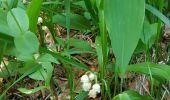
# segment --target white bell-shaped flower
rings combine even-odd
[[[38,21],[37,24],[42,24],[43,23],[43,19],[40,17],[38,17]]]
[[[47,31],[48,31],[48,27],[46,26],[42,26],[42,30]]]
[[[86,74],[81,77],[81,81],[82,83],[86,83],[89,82],[89,78]]]
[[[90,90],[88,95],[90,96],[88,97],[95,98],[96,98],[96,92],[92,89]]]
[[[92,82],[95,78],[95,74],[91,73],[89,74],[89,78]]]
[[[83,90],[85,91],[89,91],[91,87],[91,83],[89,82],[85,82],[87,83],[83,83],[82,86]]]
[[[93,85],[92,88],[95,92],[100,93],[100,85],[97,83]]]
[[[27,0],[22,0],[23,4],[26,4],[27,2]]]

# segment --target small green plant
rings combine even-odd
[[[0,0],[0,63],[0,76],[5,82],[3,91],[0,95],[0,99],[8,99],[8,91],[23,80],[29,78],[34,80],[37,82],[41,80],[42,84],[32,88],[25,87],[24,85],[16,89],[20,92],[28,95],[33,94],[39,91],[48,90],[51,99],[58,99],[60,94],[56,93],[54,76],[56,65],[61,66],[65,69],[67,80],[69,87],[69,94],[71,100],[82,100],[90,98],[100,98],[103,100],[137,100],[135,99],[141,100],[145,99],[149,100],[153,99],[164,100],[170,91],[165,88],[165,90],[160,87],[166,83],[168,88],[170,79],[169,74],[170,69],[168,57],[169,55],[169,51],[164,51],[167,55],[167,59],[163,59],[166,64],[159,64],[162,57],[161,44],[163,42],[164,30],[164,26],[170,28],[170,22],[169,18],[170,14],[169,10],[170,6],[170,1],[162,0],[153,1],[153,0],[105,0]],[[128,73],[141,75],[142,74],[147,78],[149,85],[143,94],[133,90],[130,90],[123,85],[126,84]],[[77,59],[84,55],[86,55],[88,59],[93,58],[97,59],[97,64],[96,67],[100,70],[93,70],[90,68],[93,64],[88,64],[88,61]],[[136,61],[132,58],[138,56],[136,55],[143,56],[142,60]],[[86,71],[79,77],[77,77],[77,73],[75,69],[81,72],[82,70]],[[64,30],[60,35],[58,32],[58,25]],[[76,38],[72,35],[82,34],[80,38]],[[77,89],[77,84],[80,83],[81,88]],[[165,44],[168,50],[169,42]],[[89,36],[87,40],[82,36]],[[156,93],[159,89],[160,93]]]

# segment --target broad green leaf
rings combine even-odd
[[[33,73],[29,75],[29,77],[35,80],[46,80],[47,76],[47,75],[46,71],[42,68]]]
[[[4,12],[0,10],[0,33],[7,34],[5,35],[15,36],[12,34],[11,33],[8,26],[7,21],[7,14]],[[1,36],[0,35],[0,37],[1,37]]]
[[[63,62],[66,62],[68,64],[73,65],[71,66],[81,69],[85,69],[83,70],[89,71],[88,65],[87,67],[84,63],[83,63],[72,58],[63,56],[61,54],[52,52],[44,48],[40,48],[40,52],[47,53],[51,54],[52,56]]]
[[[29,61],[33,60],[33,56],[30,54],[28,54],[24,53],[24,54],[20,52],[19,53],[17,49],[13,49],[17,51],[14,51],[15,55],[17,59],[17,60],[24,61]]]
[[[49,87],[50,85],[51,80],[53,72],[53,67],[50,62],[44,62],[46,63],[41,63],[43,68],[46,70],[47,74],[47,76],[45,80],[45,85]]]
[[[55,58],[50,54],[45,54],[41,55],[38,59],[38,62],[52,62],[58,64],[59,64],[58,60]]]
[[[14,8],[8,12],[7,17],[7,22],[10,29],[13,35],[14,36],[18,35],[24,32],[25,30],[26,32],[29,28],[29,21],[28,17],[26,13],[23,9],[19,8]]]
[[[37,26],[36,28],[37,24],[37,22],[41,7],[42,3],[43,0],[32,0],[27,9],[27,13],[29,18],[29,21],[30,25],[29,23],[30,31],[31,31],[35,33],[36,31]]]
[[[142,30],[144,30],[142,35],[141,38],[142,42],[146,45],[150,45],[148,46],[150,47],[154,44],[156,36],[157,30],[158,23],[157,25],[157,23],[151,24],[150,25],[149,21],[145,20],[144,23],[144,29]]]
[[[75,100],[85,100],[85,97],[87,97],[89,92],[87,92],[81,91],[75,98]]]
[[[26,94],[32,94],[37,92],[47,87],[43,86],[39,86],[41,87],[36,87],[33,89],[22,88],[18,88],[19,91]]]
[[[79,30],[83,31],[88,30],[91,28],[90,23],[86,18],[80,15],[76,14],[70,13],[70,28],[72,29]],[[56,23],[64,27],[66,27],[66,15],[64,14],[56,14],[58,15],[54,15],[53,18],[53,23]]]
[[[143,25],[145,10],[145,0],[131,0],[130,2],[127,0],[105,0],[105,4],[104,8],[106,25],[109,35],[110,38],[113,51],[114,54],[116,58],[116,64],[120,71],[122,76],[124,74],[126,70],[126,66],[127,66],[132,55],[136,47],[141,34],[142,29]]]
[[[147,96],[143,96],[138,93],[139,92],[128,90],[130,91],[126,91],[122,93],[121,93],[112,99],[113,100],[151,100],[151,98]]]
[[[69,46],[72,46],[76,49],[84,51],[92,51],[92,48],[88,42],[81,39],[70,39],[66,41]]]
[[[25,32],[25,33],[18,36],[14,38],[14,41],[16,48],[21,54],[26,55],[32,54],[38,52],[39,44],[38,40],[35,34],[29,31]]]
[[[146,3],[145,8],[156,16],[160,19],[170,28],[170,20],[168,18],[155,8],[148,4],[147,5]]]
[[[145,62],[147,63],[142,63],[131,65],[128,66],[128,71],[133,72],[141,73],[150,75],[150,71],[151,73],[151,75],[155,78],[159,80],[162,80],[160,81],[167,79],[165,80],[170,81],[170,74],[169,76],[170,70],[170,66],[162,64],[155,64],[148,62],[149,63]]]
[[[35,80],[44,80],[45,81],[45,85],[48,86],[50,86],[50,81],[52,77],[53,69],[53,67],[50,62],[42,62],[40,63],[42,66],[43,67],[30,75],[28,76],[31,78]]]

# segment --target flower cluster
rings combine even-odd
[[[88,93],[89,97],[94,98],[96,98],[98,92],[99,94],[100,92],[100,86],[97,82],[97,76],[95,74],[91,73],[87,74],[89,73],[84,74],[81,78],[82,85],[82,89],[85,91],[89,91],[89,95]],[[92,86],[92,82],[95,81],[95,82]]]

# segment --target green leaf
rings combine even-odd
[[[90,50],[91,51],[85,50],[77,50],[76,48],[72,48],[74,49],[64,50],[65,51],[61,54],[70,55],[77,54],[81,54],[90,53],[95,54],[95,52]]]
[[[29,75],[29,77],[35,80],[46,80],[47,76],[47,75],[46,71],[42,68],[33,73]]]
[[[102,46],[101,37],[97,36],[95,40],[96,50],[98,57],[98,61],[100,66],[104,65],[102,64],[103,60],[102,62],[103,58],[102,60],[103,56],[102,49],[101,50]]]
[[[45,54],[41,55],[38,59],[38,62],[52,62],[58,64],[59,64],[58,60],[55,58],[50,54]]]
[[[70,39],[66,41],[69,46],[73,46],[75,48],[79,50],[86,51],[92,51],[92,48],[88,42],[81,39]]]
[[[148,20],[145,20],[144,23],[144,31],[141,37],[142,42],[146,45],[150,45],[148,46],[150,47],[154,44],[156,36],[157,30],[158,23],[157,25],[157,23],[151,24],[150,24]]]
[[[85,100],[85,97],[87,97],[89,92],[87,92],[81,91],[75,98],[75,100]]]
[[[7,34],[5,35],[15,36],[12,34],[11,33],[8,26],[7,21],[7,14],[0,10],[0,33]]]
[[[151,100],[151,98],[147,96],[143,96],[138,93],[139,92],[128,90],[130,91],[126,91],[120,94],[113,98],[113,100]]]
[[[16,74],[17,70],[16,70],[18,67],[18,63],[13,61],[14,62],[9,62],[7,66],[6,67],[2,66],[4,67],[0,66],[2,67],[0,73],[0,77],[2,78],[6,78],[10,76],[14,76]],[[7,69],[6,70],[6,68],[7,68]]]
[[[146,4],[145,7],[146,9],[156,16],[160,19],[170,28],[170,20],[159,11],[155,8],[148,4]]]
[[[51,63],[47,62],[43,63],[42,64],[43,68],[47,71],[47,76],[45,80],[45,85],[49,87],[50,85],[51,80],[53,72],[53,65],[52,67]]]
[[[3,92],[0,96],[0,100],[4,100],[2,99],[4,95],[5,95],[8,90],[18,82],[27,76],[34,72],[40,68],[40,66],[35,66],[33,67],[32,67],[28,70],[21,76],[11,85],[7,88],[6,88],[4,92],[3,90]]]
[[[128,71],[133,72],[141,73],[150,75],[150,71],[151,73],[151,75],[155,78],[161,81],[167,79],[165,80],[170,81],[170,74],[169,76],[170,70],[170,66],[162,64],[155,64],[148,62],[149,63],[145,62],[147,63],[142,63],[131,65],[128,66]]]
[[[43,67],[30,75],[28,76],[31,78],[35,80],[45,80],[45,84],[46,86],[50,86],[50,82],[52,77],[53,69],[53,67],[50,62],[42,62],[40,63],[42,66]]]
[[[41,87],[37,87],[33,89],[22,88],[18,88],[19,91],[26,94],[32,94],[37,92],[47,87],[43,86],[39,86]]]
[[[25,33],[18,36],[14,38],[14,41],[16,48],[20,53],[24,55],[28,55],[38,52],[39,44],[38,40],[35,34],[29,31],[25,32]]]
[[[31,31],[35,33],[36,31],[37,26],[36,28],[37,24],[37,22],[41,7],[42,3],[43,0],[32,0],[27,9],[27,13],[29,18],[29,21],[30,25],[29,23],[30,31]]]
[[[7,22],[10,29],[13,35],[14,36],[18,35],[24,32],[25,30],[26,32],[29,28],[29,21],[28,17],[26,13],[23,9],[19,8],[15,8],[11,10],[10,10],[7,15]]]
[[[72,66],[80,69],[84,69],[85,71],[89,71],[88,65],[87,67],[84,63],[83,63],[72,58],[63,56],[61,54],[52,52],[44,48],[40,48],[40,51],[44,53],[48,53],[51,54],[51,55],[59,60],[63,61],[61,62],[66,62],[68,64],[72,65]]]
[[[130,2],[127,0],[105,0],[105,4],[104,8],[106,25],[109,35],[110,38],[113,51],[114,54],[116,58],[116,64],[120,71],[122,76],[124,74],[126,70],[126,66],[127,66],[132,55],[136,47],[141,34],[142,29],[143,25],[144,18],[145,12],[145,7],[144,9],[145,4],[145,0],[138,0],[140,1],[135,0],[131,0]]]
[[[80,15],[76,14],[70,13],[70,28],[72,29],[84,31],[86,30],[90,30],[91,26],[90,27],[90,22],[84,17]],[[53,19],[53,23],[56,23],[64,27],[66,27],[66,15],[64,14],[56,14],[58,15],[54,15],[52,21]]]

